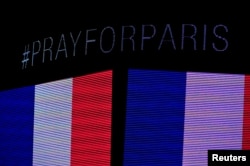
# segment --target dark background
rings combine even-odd
[[[225,5],[210,5],[204,2],[200,8],[198,4],[157,4],[140,4],[137,6],[129,2],[116,4],[108,3],[102,4],[98,3],[79,5],[73,5],[65,4],[61,6],[57,5],[53,6],[39,3],[32,6],[26,6],[15,9],[9,10],[1,16],[2,18],[1,44],[0,75],[1,76],[0,89],[6,89],[45,82],[84,74],[106,69],[123,68],[131,67],[140,68],[151,68],[188,71],[201,71],[231,73],[250,73],[247,56],[248,52],[248,37],[246,15],[243,10],[235,5],[230,9]],[[61,34],[69,35],[69,32],[76,34],[81,30],[83,35],[86,29],[90,29],[94,28],[101,29],[107,26],[112,26],[117,32],[116,37],[118,42],[121,37],[119,31],[122,25],[132,25],[136,27],[137,38],[135,38],[137,44],[135,50],[131,52],[131,47],[125,47],[124,52],[122,52],[116,48],[109,54],[104,54],[92,47],[92,53],[86,56],[80,55],[73,57],[71,51],[68,55],[68,59],[59,57],[58,60],[46,61],[42,64],[36,63],[33,67],[29,64],[26,70],[22,70],[22,54],[27,44],[31,47],[33,42],[37,40],[43,41],[43,39],[50,36],[58,40]],[[160,27],[158,34],[162,34],[164,26],[170,23],[176,43],[177,50],[168,49],[164,49],[157,51],[159,40],[161,36],[157,36],[151,41],[146,41],[144,51],[140,51],[140,28],[142,24],[150,24]],[[207,50],[203,51],[198,45],[196,51],[187,48],[190,43],[186,42],[184,51],[180,49],[181,28],[181,24],[193,24],[197,26],[198,32],[200,34],[205,23],[209,32],[207,36],[208,42]],[[226,24],[229,32],[225,35],[229,41],[229,46],[227,50],[223,52],[217,52],[213,50],[211,46],[212,38],[212,27],[217,24]],[[202,44],[202,39],[197,37],[197,45]],[[199,34],[196,36],[203,36]]]
[[[66,4],[62,9],[60,6],[51,6],[48,4],[43,7],[39,3],[33,6],[27,6],[21,10],[9,10],[2,17],[0,73],[0,90],[5,90],[28,85],[32,85],[65,78],[111,69],[113,70],[113,95],[112,138],[112,165],[122,165],[123,155],[124,128],[126,101],[127,69],[132,68],[155,69],[181,71],[194,71],[228,73],[250,74],[250,66],[247,58],[248,50],[247,37],[249,32],[245,31],[246,27],[245,15],[238,12],[240,9],[235,6],[231,9],[223,5],[212,4],[210,8],[205,2],[198,8],[195,3],[192,8],[182,3],[178,4],[175,8],[170,4],[163,4],[156,7],[150,4],[146,7],[141,4],[137,6],[133,3],[128,2],[124,3],[122,2],[115,6],[111,3],[105,6],[99,3],[89,6],[86,4],[82,4],[77,7]],[[24,49],[26,44],[50,36],[55,38],[63,33],[67,34],[93,28],[102,28],[107,26],[111,26],[118,30],[123,25],[133,25],[139,27],[143,24],[151,24],[161,27],[165,27],[165,24],[171,24],[174,37],[175,35],[179,40],[181,24],[194,24],[201,28],[205,23],[209,27],[219,24],[224,24],[228,26],[229,30],[227,38],[229,39],[229,49],[224,52],[216,52],[209,46],[206,51],[200,49],[196,51],[187,49],[181,51],[178,47],[181,45],[176,43],[177,51],[170,50],[156,51],[154,42],[149,43],[143,52],[138,48],[134,51],[127,50],[122,53],[118,50],[114,50],[110,54],[106,55],[99,52],[83,56],[78,55],[73,58],[69,54],[67,59],[63,58],[42,64],[37,64],[32,67],[30,65],[23,71],[21,62]],[[197,42],[201,42],[199,38]]]

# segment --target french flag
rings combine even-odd
[[[126,118],[124,154],[124,166],[207,166],[207,156],[208,150],[215,149],[235,150],[250,149],[250,77],[242,74],[207,73],[203,72],[181,72],[152,70],[132,69],[128,71],[128,80]]]
[[[207,166],[207,150],[212,149],[230,149],[235,150],[250,149],[250,77],[243,74],[232,74],[197,72],[181,72],[161,70],[129,69],[128,74],[126,105],[126,109],[124,138],[123,166],[200,166]],[[112,71],[104,71],[97,73],[45,83],[33,86],[24,87],[0,92],[0,165],[7,166],[19,165],[24,166],[32,165],[37,166],[79,166],[111,166],[112,83]]]
[[[72,78],[31,86],[0,92],[0,166],[64,166],[106,166],[110,165],[111,153],[111,129],[112,71],[103,71],[103,72]]]

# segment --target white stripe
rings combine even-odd
[[[35,88],[35,104],[34,127],[33,154],[33,165],[38,166],[65,166],[70,165],[71,137],[71,113],[72,107],[72,79],[66,79],[58,81],[37,85]]]
[[[230,74],[195,73],[191,72],[187,74],[185,117],[184,140],[183,161],[183,165],[188,166],[207,166],[207,150],[226,149],[241,149],[242,139],[242,135],[244,91],[244,75]]]

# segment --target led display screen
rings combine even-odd
[[[237,74],[229,74],[197,72],[179,72],[151,70],[129,70],[128,79],[128,88],[126,118],[124,162],[124,166],[139,165],[163,165],[196,165],[198,166],[207,165],[207,151],[210,149],[231,149],[237,150],[249,148],[249,110],[247,106],[249,102],[248,95],[248,76]]]
[[[103,166],[110,165],[111,141],[111,123],[112,71],[104,71],[98,73],[60,80],[37,85],[18,88],[0,92],[0,150],[0,165],[6,166],[15,165],[60,165]]]
[[[117,159],[113,157],[115,153],[123,153],[121,162],[123,166],[131,166],[146,165],[151,166],[162,165],[195,165],[200,166],[207,165],[207,151],[213,149],[219,149],[240,150],[249,149],[250,145],[249,139],[250,135],[249,128],[250,119],[249,112],[249,76],[242,74],[214,73],[204,72],[188,72],[167,70],[137,69],[128,69],[126,79],[125,107],[119,110],[114,110],[114,95],[120,92],[114,93],[114,77],[112,70],[102,71],[71,78],[53,81],[32,86],[28,86],[7,90],[0,92],[0,149],[0,165],[85,165],[102,166],[109,165]],[[123,126],[112,126],[112,121],[116,121],[117,114],[121,114],[124,108]],[[120,129],[124,137],[117,137],[113,127]],[[119,151],[114,146],[114,142],[120,142],[123,150]],[[114,111],[116,111],[116,116],[112,116]],[[115,90],[119,92],[119,86]]]
[[[2,20],[1,51],[0,80],[0,166],[186,166],[243,165],[250,165],[250,74],[249,61],[246,55],[248,48],[245,41],[247,32],[245,20],[240,13],[222,11],[225,7],[217,7],[220,12],[216,13],[215,9],[203,13],[204,6],[198,11],[189,7],[176,9],[171,5],[162,5],[162,9],[153,7],[151,2],[149,7],[136,7],[133,13],[131,3],[121,3],[125,10],[119,7],[119,13],[114,5],[109,5],[110,9],[103,6],[97,10],[96,6],[81,5],[80,9],[69,7],[67,2],[67,8],[57,11],[53,6],[53,14],[46,9],[39,12],[36,5],[36,12],[28,11],[27,15],[24,9],[12,18]],[[35,18],[29,16],[35,13]],[[68,10],[73,8],[74,12]],[[249,150],[247,155],[245,150]]]

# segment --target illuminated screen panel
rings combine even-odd
[[[103,166],[110,165],[111,153],[111,127],[112,83],[112,71],[106,71],[87,75],[73,78],[60,80],[42,84],[10,90],[0,92],[0,165],[6,166],[19,165],[70,165],[74,166],[79,165],[83,166],[87,165],[98,166]]]
[[[244,119],[243,136],[243,141],[242,148],[245,150],[250,150],[250,76],[245,76],[245,96],[244,100],[245,98],[244,107]]]
[[[242,136],[243,114],[244,92],[244,75],[211,73],[187,72],[186,96],[185,117],[184,138],[183,161],[183,165],[203,166],[207,166],[207,150],[212,149],[233,149],[238,150],[242,149]]]
[[[0,165],[4,166],[17,165],[21,164],[22,165],[32,165],[33,129],[34,107],[33,105],[34,101],[34,85],[29,87],[19,88],[17,89],[0,92]]]
[[[249,113],[248,108],[249,102],[248,95],[248,82],[249,78],[239,74],[229,74],[197,72],[178,72],[150,70],[136,70],[130,69],[128,77],[127,104],[125,129],[124,160],[124,166],[151,165],[187,165],[198,166],[207,165],[207,151],[210,149],[234,149],[238,150],[243,149],[247,149],[249,145]]]
[[[76,166],[109,166],[111,157],[111,123],[112,83],[112,72],[110,71],[99,73],[75,78],[73,82],[73,102],[72,125],[72,140],[71,147],[72,145],[71,156],[71,165]]]
[[[144,165],[151,166],[160,166],[173,165],[177,166],[182,164],[183,138],[184,117],[185,101],[186,74],[179,72],[156,71],[144,70],[128,70],[128,86],[126,118],[124,157],[124,166],[140,166]]]
[[[182,165],[203,166],[207,165],[207,149],[250,149],[250,77],[243,74],[231,74],[196,72],[179,72],[159,70],[128,69],[126,114],[125,119],[123,163],[124,166],[134,166],[145,165],[149,166]],[[109,166],[111,162],[111,127],[112,105],[112,71],[105,71],[96,73],[30,86],[0,92],[0,165],[40,165]],[[119,136],[114,139],[124,139]]]

